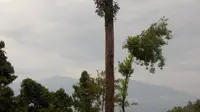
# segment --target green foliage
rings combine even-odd
[[[188,104],[186,106],[182,107],[178,106],[179,107],[175,107],[171,110],[167,111],[168,112],[200,112],[200,100],[199,99],[197,100],[193,103],[192,102],[188,102]]]
[[[147,69],[149,69],[151,73],[154,73],[155,71],[154,64],[158,62],[158,67],[162,69],[165,64],[165,59],[162,53],[162,46],[166,45],[168,40],[170,40],[172,37],[171,33],[173,32],[167,28],[168,22],[167,24],[167,19],[166,19],[163,17],[157,22],[153,24],[146,30],[142,31],[142,33],[138,35],[134,36],[129,36],[124,45],[123,46],[124,49],[127,49],[130,54],[135,57],[136,60],[135,61],[136,64],[145,65]]]
[[[120,107],[121,106],[123,112],[125,112],[125,108],[131,105],[135,104],[136,103],[131,103],[127,100],[128,92],[128,85],[131,75],[133,72],[132,66],[133,56],[128,56],[123,62],[119,62],[118,67],[119,65],[119,73],[121,73],[124,78],[125,79],[120,79],[119,81],[120,83],[118,87],[116,89],[120,92],[116,95],[117,103]]]
[[[14,94],[11,88],[10,88],[6,86],[4,87],[5,86],[0,86],[0,112],[13,112],[14,108],[13,107],[13,100]]]
[[[100,105],[101,112],[104,112],[105,104],[106,87],[105,80],[106,77],[104,76],[106,76],[105,71],[100,71],[102,72],[97,71],[97,78],[95,79],[99,89],[99,93],[96,93],[98,97],[97,99],[98,105]],[[120,86],[119,84],[121,80],[119,79],[115,79],[115,91],[118,91],[118,89]],[[118,99],[119,97],[117,93],[114,95],[114,103],[117,104],[119,103],[119,99]]]
[[[100,106],[101,112],[104,112],[105,102],[106,87],[105,80],[105,76],[106,76],[104,71],[98,72],[100,71],[97,71],[97,75],[96,82],[99,88],[99,94],[98,92],[99,96],[98,98],[100,99],[97,99],[98,103]]]
[[[110,16],[107,18],[115,18],[117,13],[120,9],[120,8],[117,2],[114,1],[112,4],[112,6],[110,6],[110,3],[109,5],[108,0],[94,0],[95,6],[96,4],[96,8],[95,12],[96,12],[98,16],[103,17],[107,16],[106,15]]]
[[[85,71],[83,71],[81,75],[81,78],[79,79],[79,83],[78,83],[75,85],[73,85],[74,91],[73,95],[74,105],[75,109],[79,112],[98,112],[100,108],[99,107],[99,103],[98,105],[97,99],[99,99],[99,95],[100,91],[98,84],[95,82],[93,78],[91,78],[89,74]]]
[[[7,56],[5,54],[6,52],[2,49],[5,47],[5,43],[2,41],[0,41],[0,86],[6,86],[13,82],[17,77],[18,76],[13,75],[14,73],[14,69],[10,62],[8,61],[7,60]]]
[[[60,89],[55,92],[50,92],[43,86],[35,81],[31,79],[27,78],[28,79],[24,79],[21,84],[21,88],[20,95],[16,96],[14,100],[16,109],[15,108],[15,112],[24,112],[28,111],[35,112],[72,112],[72,108],[71,108],[73,104],[72,98],[67,94],[65,93],[64,89]]]
[[[2,41],[0,41],[0,112],[13,112],[14,110],[14,101],[13,103],[14,94],[11,88],[7,86],[11,83],[18,77],[12,74],[14,74],[14,69],[10,62],[8,61],[7,60],[7,56],[5,54],[7,53],[2,49],[5,47],[5,43]]]
[[[20,96],[21,98],[25,104],[27,106],[31,104],[35,105],[34,106],[34,109],[38,110],[42,108],[48,108],[50,96],[48,89],[47,89],[40,84],[35,81],[31,79],[27,78],[28,79],[24,79],[21,84]]]
[[[55,109],[54,112],[72,112],[72,108],[71,108],[73,104],[72,98],[67,94],[65,93],[64,89],[60,88],[62,89],[57,90],[54,94],[53,92],[52,98],[52,102],[51,104],[53,109]]]
[[[13,101],[14,103],[15,111],[13,112],[27,112],[28,110],[28,105],[26,105],[26,103],[23,98],[19,95],[17,96],[15,96]]]
[[[120,63],[120,61],[118,65],[119,69],[118,71],[119,71],[120,74],[121,72],[122,76],[127,77],[131,77],[131,75],[133,72],[132,66],[133,56],[132,55],[128,56],[123,62]]]
[[[133,72],[132,66],[132,62],[134,62],[142,66],[145,65],[148,70],[152,73],[155,73],[155,69],[154,64],[158,62],[158,67],[162,69],[165,64],[165,59],[162,53],[162,46],[166,45],[168,40],[170,40],[172,37],[171,32],[172,31],[167,28],[167,19],[166,19],[163,17],[157,22],[153,24],[146,30],[142,31],[143,32],[139,35],[133,36],[129,36],[126,42],[123,46],[124,49],[128,49],[128,51],[130,55],[121,63],[119,63],[119,71],[124,78],[120,80],[120,85],[116,88],[119,90],[119,94],[117,94],[118,106],[119,104],[122,108],[122,111],[125,112],[125,108],[128,106],[130,106],[130,104],[126,99],[126,98],[128,95],[128,85],[131,75]],[[130,103],[133,104],[138,104],[136,103]]]

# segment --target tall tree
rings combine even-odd
[[[14,69],[10,62],[8,61],[7,60],[7,56],[5,54],[7,53],[2,49],[5,47],[5,43],[2,41],[0,41],[0,112],[12,112],[13,110],[13,102],[14,94],[11,88],[7,86],[11,83],[18,77],[14,75]]]
[[[114,112],[114,19],[116,15],[120,8],[116,2],[113,3],[113,0],[94,0],[94,1],[96,5],[96,12],[98,16],[103,17],[104,17],[105,23],[105,38],[106,42],[105,47],[105,63],[106,81],[106,94],[105,111],[108,112]]]
[[[79,112],[98,112],[100,110],[100,106],[98,104],[97,100],[99,96],[99,86],[95,82],[93,78],[91,78],[89,74],[85,71],[83,71],[79,80],[79,81],[80,82],[75,85],[73,85],[74,91],[73,95],[72,96],[74,101],[74,105],[75,109]]]

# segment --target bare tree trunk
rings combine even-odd
[[[106,56],[104,57],[106,58],[105,63],[106,79],[106,93],[105,112],[114,112],[114,31],[113,14],[113,0],[105,0],[105,4],[107,8],[109,13],[105,13],[105,42],[106,40],[105,52]]]

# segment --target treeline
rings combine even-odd
[[[7,59],[6,52],[2,49],[5,47],[5,43],[2,40],[0,43],[0,112],[70,112],[74,111],[81,112],[96,112],[105,111],[106,97],[107,94],[106,89],[106,81],[108,82],[104,71],[98,72],[98,76],[94,78],[89,75],[86,71],[83,71],[80,78],[78,83],[73,86],[74,91],[71,96],[66,93],[62,88],[54,92],[50,91],[42,85],[31,79],[25,79],[21,82],[20,95],[14,96],[13,90],[8,86],[18,77],[14,75],[14,69],[11,63]],[[137,102],[132,102],[127,100],[128,92],[128,85],[130,78],[134,72],[134,67],[133,69],[132,64],[143,66],[151,72],[149,73],[155,73],[155,63],[161,70],[165,64],[165,59],[162,53],[162,46],[166,45],[168,40],[172,39],[171,31],[167,27],[167,19],[161,18],[159,21],[151,25],[148,29],[143,31],[138,35],[134,36],[130,36],[126,39],[125,43],[122,48],[128,50],[128,55],[123,61],[118,63],[117,71],[121,74],[121,79],[114,79],[114,91],[115,89],[114,98],[115,106],[119,106],[123,112],[125,112],[125,108],[133,105],[137,105]]]
[[[13,76],[14,70],[12,66],[6,59],[5,53],[1,48],[1,59],[5,59],[0,61],[2,66],[0,68],[1,72],[0,83],[1,83],[0,90],[0,112],[71,112],[75,111],[80,112],[97,112],[104,111],[105,101],[105,71],[97,72],[97,77],[93,78],[87,71],[83,71],[80,78],[78,83],[73,85],[74,91],[72,95],[68,95],[65,90],[61,88],[54,92],[50,91],[45,87],[39,83],[29,78],[25,79],[21,82],[20,89],[20,94],[15,97],[13,91],[8,85],[14,81],[18,77],[14,75]],[[127,92],[127,86],[125,89],[125,84],[127,84],[126,80],[120,79],[115,81],[116,94],[115,95],[115,102],[116,106],[123,106],[124,108],[130,105],[130,103],[126,100]],[[119,67],[121,72],[123,71],[125,72],[123,67],[128,64],[121,62]],[[4,46],[4,42],[1,42],[0,45],[2,45],[2,49]],[[131,60],[127,60],[124,62],[129,62],[129,65]],[[133,72],[129,72],[130,75]],[[132,103],[133,105],[137,103]],[[130,69],[132,71],[131,66]]]
[[[13,91],[8,85],[12,83],[12,82],[18,77],[14,75],[14,68],[8,60],[7,62],[7,57],[3,49],[5,46],[5,44],[2,40],[0,43],[0,112],[71,112],[75,111],[80,112],[97,112],[104,111],[105,105],[105,71],[97,72],[97,77],[92,77],[87,71],[83,71],[80,78],[78,83],[73,85],[74,91],[72,95],[68,95],[65,90],[61,88],[54,92],[50,91],[45,87],[39,83],[29,78],[25,79],[21,82],[20,93],[19,95],[15,96]],[[128,82],[128,78],[123,79],[119,79],[115,80],[115,87],[116,91],[115,98],[115,102],[116,106],[119,106],[124,108],[130,105],[137,104],[135,103],[129,103],[126,98],[127,94]],[[126,75],[126,71],[129,78],[131,73],[132,75],[133,70],[131,66],[132,57],[128,57],[124,62],[119,63],[119,71],[125,75]]]
[[[200,99],[199,99],[194,102],[189,101],[187,105],[183,107],[179,106],[178,107],[174,107],[174,108],[168,111],[169,112],[200,112]]]
[[[80,78],[78,83],[74,85],[73,86],[74,91],[72,95],[71,96],[66,93],[65,93],[64,89],[61,88],[54,92],[51,92],[45,87],[30,78],[24,79],[21,83],[20,95],[14,96],[12,89],[7,86],[1,87],[0,108],[0,112],[71,112],[77,110],[75,111],[82,112],[97,112],[104,111],[105,101],[105,71],[97,72],[97,77],[95,78],[91,77],[87,72],[88,71],[83,71]],[[116,79],[115,82],[116,93],[115,96],[115,102],[116,106],[120,106],[124,105],[124,107],[126,107],[130,105],[135,105],[138,103],[133,102],[129,102],[124,98],[127,94],[127,88],[128,87],[124,88],[125,80],[121,79]],[[11,75],[15,78],[17,76]],[[122,63],[119,65],[122,66]]]

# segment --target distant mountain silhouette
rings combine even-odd
[[[165,112],[169,109],[175,106],[179,105],[183,105],[187,103],[187,102],[195,99],[195,97],[189,95],[183,92],[178,91],[174,89],[170,88],[164,86],[152,85],[137,81],[133,80],[131,80],[129,86],[129,100],[133,100],[137,102],[139,104],[136,106],[134,106],[130,108],[127,108],[127,112]],[[79,79],[75,79],[67,77],[52,77],[50,78],[49,78],[37,81],[46,87],[49,88],[50,91],[54,91],[60,88],[64,88],[67,93],[70,94],[74,91],[73,90],[72,85],[77,83]],[[14,82],[11,86],[17,95],[19,93],[20,83],[18,82]],[[115,110],[120,110],[118,109],[117,109]]]

